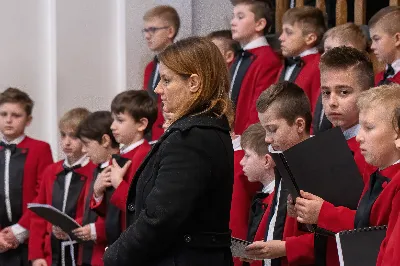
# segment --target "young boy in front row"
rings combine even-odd
[[[323,13],[320,9],[312,7],[306,6],[305,7],[293,8],[286,11],[282,19],[282,33],[279,38],[281,42],[281,47],[282,53],[285,58],[285,65],[280,69],[279,81],[285,80],[295,83],[304,90],[310,101],[312,114],[320,93],[320,75],[318,66],[320,58],[318,47],[326,30],[326,26]]]
[[[265,131],[259,122],[249,126],[243,133],[241,137],[241,146],[244,151],[244,156],[240,162],[245,175],[250,183],[261,183],[263,186],[262,191],[258,192],[254,197],[250,208],[248,232],[246,239],[251,242],[264,239],[267,215],[266,215],[266,210],[271,203],[273,197],[274,183],[275,176],[274,171],[275,164],[268,151],[268,145],[265,141]],[[261,261],[256,261],[251,264],[253,266],[261,265]],[[249,265],[245,261],[242,265]]]
[[[377,74],[375,78],[375,84],[379,85],[391,83],[400,83],[400,6],[390,6],[385,8],[384,8],[375,14],[370,20],[368,24],[372,41],[371,48],[379,60],[380,61],[386,64],[385,70]]]
[[[107,233],[119,224],[113,224],[113,217],[109,216],[103,217],[97,215],[94,211],[90,209],[90,202],[93,196],[94,184],[105,168],[111,164],[112,155],[119,153],[119,146],[114,137],[110,128],[113,121],[110,111],[98,111],[89,115],[79,126],[77,132],[77,137],[83,142],[83,150],[87,155],[91,162],[97,166],[93,173],[93,178],[90,184],[87,188],[85,196],[85,204],[82,227],[73,232],[75,235],[85,241],[80,248],[79,265],[86,266],[100,266],[104,265],[102,259],[107,243]]]
[[[89,114],[89,110],[82,108],[75,108],[63,115],[59,122],[59,127],[61,138],[61,145],[66,158],[47,167],[42,174],[42,181],[39,193],[34,203],[48,204],[53,206],[73,218],[81,225],[83,216],[85,193],[87,185],[91,180],[93,171],[96,168],[82,151],[82,143],[76,136],[76,132],[79,125]],[[72,265],[72,261],[76,261],[78,252],[78,245],[72,245],[64,246],[69,240],[69,236],[58,228],[53,226],[49,223],[36,215],[32,214],[30,227],[29,250],[29,258],[33,266],[62,265]]]
[[[8,88],[0,94],[0,129],[1,133],[0,152],[0,254],[0,265],[8,265],[12,266],[29,265],[28,258],[28,248],[27,241],[30,231],[30,211],[27,210],[27,203],[31,202],[36,198],[41,181],[40,174],[49,164],[53,163],[52,155],[49,144],[38,140],[33,139],[25,135],[25,130],[30,124],[32,120],[32,111],[34,103],[27,93],[15,88]]]
[[[116,156],[116,160],[122,160],[120,157],[129,161],[122,167],[115,162],[105,170],[103,175],[95,180],[93,198],[91,202],[91,208],[96,210],[99,215],[113,217],[119,221],[116,225],[112,233],[107,235],[108,243],[113,243],[119,236],[122,231],[126,229],[125,220],[126,200],[130,184],[138,168],[151,148],[148,142],[144,139],[144,135],[151,130],[153,124],[157,117],[157,107],[155,102],[147,92],[143,90],[138,91],[134,90],[128,90],[117,95],[113,100],[111,106],[111,110],[113,118],[113,122],[111,126],[112,133],[118,143],[123,145],[120,151],[120,155]]]
[[[325,215],[326,211],[317,207],[318,203],[327,204],[322,199],[311,194],[303,192],[302,196],[306,198],[295,204],[300,220],[308,219],[310,212],[316,213],[317,216],[324,217],[324,228],[336,232],[356,228],[362,228],[371,226],[388,225],[387,236],[390,236],[392,232],[400,211],[400,150],[396,147],[396,142],[398,138],[398,129],[393,124],[395,111],[398,106],[400,97],[400,85],[396,84],[385,85],[363,92],[358,100],[357,105],[360,111],[360,130],[357,135],[357,140],[360,144],[360,150],[366,161],[370,164],[378,168],[370,177],[370,180],[361,198],[356,212],[343,208],[340,213],[336,211],[336,215],[342,214],[332,221],[326,219]],[[385,238],[382,242],[376,265],[380,266],[385,254],[388,238]],[[347,220],[349,223],[345,229],[344,227]],[[317,217],[319,226],[321,220]],[[339,229],[338,226],[344,226]]]
[[[261,0],[231,0],[234,7],[231,23],[232,38],[241,44],[242,49],[236,57],[230,68],[231,78],[230,97],[236,109],[234,130],[235,134],[241,135],[246,128],[251,124],[258,122],[257,111],[255,107],[256,100],[262,92],[276,81],[281,64],[281,60],[279,58],[269,45],[265,37],[269,30],[272,24],[272,11],[267,1]]]

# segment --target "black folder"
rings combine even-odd
[[[377,226],[375,227],[361,228],[352,230],[344,231],[336,234],[336,239],[337,245],[340,264],[342,266],[375,266],[380,248],[382,242],[386,235],[387,226]]]
[[[356,164],[352,153],[340,128],[336,127],[304,141],[281,153],[271,153],[279,172],[293,199],[300,196],[300,190],[304,190],[320,197],[336,206],[343,206],[354,210],[357,209],[358,204],[364,185],[363,181]]]

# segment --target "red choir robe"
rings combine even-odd
[[[152,131],[151,138],[153,140],[158,140],[160,136],[164,133],[164,128],[163,130],[162,126],[164,122],[164,118],[162,108],[162,102],[160,97],[156,94],[154,92],[155,87],[153,87],[153,79],[155,74],[157,74],[158,75],[157,80],[155,84],[156,87],[160,79],[158,73],[155,73],[156,69],[157,62],[158,61],[154,60],[150,62],[149,62],[146,67],[144,73],[143,89],[149,91],[149,94],[153,96],[157,101],[157,107],[158,111],[157,118],[155,122],[152,127]]]
[[[232,232],[232,236],[238,238],[242,239],[246,239],[248,230],[249,214],[252,199],[256,193],[261,187],[260,183],[255,183],[249,182],[247,178],[244,174],[240,162],[244,155],[244,150],[235,150],[234,153],[234,182],[232,196],[231,206],[229,227]],[[239,259],[235,258],[234,261],[235,265],[242,265]]]
[[[27,210],[27,204],[34,201],[39,191],[41,180],[41,174],[45,168],[53,162],[50,145],[47,143],[25,136],[23,140],[17,145],[15,151],[11,153],[9,168],[9,178],[10,198],[12,217],[12,221],[9,221],[6,213],[5,202],[1,202],[0,225],[0,230],[17,223],[28,231],[30,227],[31,212]],[[0,265],[25,265],[27,262],[27,245],[23,244],[18,248],[0,254]],[[0,174],[1,178],[0,187],[0,198],[5,199],[4,181],[5,159],[5,151],[4,147],[0,147]]]
[[[400,72],[397,73],[397,74],[392,77],[388,78],[385,83],[395,83],[400,84]],[[378,86],[378,85],[384,78],[384,71],[382,71],[375,75],[375,85]]]
[[[61,259],[61,240],[56,239],[52,233],[52,224],[32,213],[31,226],[29,242],[29,260],[33,260],[41,258],[46,260],[48,266],[53,263],[58,263]],[[47,204],[54,206],[61,211],[64,197],[65,178],[67,174],[63,167],[64,159],[47,167],[42,174],[42,181],[39,193],[34,203]],[[68,196],[65,209],[65,213],[76,220],[80,224],[82,224],[84,209],[85,194],[87,187],[91,181],[93,172],[96,166],[90,162],[84,166],[73,170],[71,181],[68,192]],[[71,247],[66,247],[65,253],[66,257],[70,255],[69,248]],[[74,245],[75,259],[78,251],[77,245]]]
[[[106,192],[106,196],[99,202],[94,201],[96,200],[92,196],[90,207],[94,210],[101,216],[106,217],[106,231],[108,244],[113,243],[118,237],[120,233],[126,229],[126,216],[125,212],[126,208],[126,203],[129,187],[136,172],[142,162],[150,150],[152,148],[146,140],[142,144],[130,151],[115,158],[122,161],[130,160],[132,162],[119,186],[115,189],[110,189]],[[113,215],[109,215],[111,210],[112,210]],[[119,225],[115,223],[119,220]]]
[[[400,212],[399,215],[395,224],[392,233],[389,235],[387,235],[387,242],[386,249],[382,255],[381,253],[381,266],[396,266],[400,265],[400,251],[399,253],[400,247]]]
[[[87,265],[98,266],[103,266],[104,264],[102,258],[106,247],[108,243],[107,242],[105,223],[105,217],[98,216],[97,213],[90,208],[90,203],[93,196],[93,187],[98,175],[99,175],[103,169],[99,164],[93,172],[93,177],[85,192],[85,206],[82,225],[86,225],[92,223],[94,223],[96,231],[96,241],[87,241],[82,243],[79,248],[79,265],[83,264]]]
[[[247,50],[245,51],[250,53],[249,58],[249,66],[242,71],[246,71],[240,74],[239,71],[234,83],[238,85],[239,91],[236,92],[237,98],[234,102],[236,105],[234,132],[239,135],[250,125],[258,122],[258,114],[256,108],[256,102],[260,94],[276,81],[279,70],[282,65],[281,61],[277,55],[270,46],[263,46],[256,48]],[[231,69],[235,67],[235,64],[232,64]],[[238,60],[238,56],[237,58],[234,60]]]
[[[314,114],[314,110],[319,96],[321,91],[320,88],[320,69],[319,71],[320,54],[318,53],[316,54],[311,54],[301,57],[302,60],[301,69],[298,73],[292,73],[291,77],[288,81],[292,82],[296,84],[303,89],[305,93],[308,97],[310,101],[311,109],[312,114]],[[278,79],[277,81],[283,81],[285,73],[285,66],[282,66],[279,72]]]

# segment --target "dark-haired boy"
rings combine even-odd
[[[0,265],[8,265],[13,266],[28,265],[28,247],[26,240],[28,239],[30,226],[30,213],[27,209],[27,204],[35,199],[38,193],[41,181],[40,175],[45,168],[53,162],[52,156],[49,144],[38,140],[33,139],[25,135],[25,130],[30,124],[32,120],[32,111],[34,103],[28,94],[16,88],[8,88],[0,94],[0,129],[1,133],[0,152],[0,223]]]
[[[114,173],[122,170],[120,166],[114,164],[105,171],[103,175],[96,179],[94,186],[94,197],[91,202],[91,208],[95,209],[101,216],[110,215],[109,209],[114,209],[116,217],[119,217],[120,224],[120,228],[113,231],[113,236],[108,236],[108,242],[112,243],[118,238],[120,233],[126,228],[125,222],[125,216],[126,200],[130,184],[136,171],[151,148],[148,142],[144,139],[144,135],[149,132],[157,116],[157,108],[153,99],[145,90],[128,90],[117,95],[113,100],[111,106],[111,110],[114,121],[111,126],[112,133],[118,143],[122,145],[119,156],[132,162],[123,167],[129,167],[125,175],[122,177]],[[107,200],[103,200],[105,193],[111,204],[107,204]],[[114,205],[111,207],[107,209],[107,205]],[[120,211],[116,210],[116,206]]]
[[[400,83],[400,6],[390,6],[379,10],[370,20],[368,24],[372,41],[371,49],[373,50],[379,61],[380,61],[386,64],[385,70],[377,74],[375,78],[375,84],[378,85],[387,84],[392,82],[396,83]]]
[[[219,49],[224,58],[226,63],[229,68],[235,58],[236,53],[240,50],[240,46],[238,42],[232,39],[232,32],[229,30],[219,30],[221,31],[216,31],[212,32],[207,36]]]
[[[257,112],[255,106],[256,100],[263,90],[267,88],[275,82],[280,68],[282,64],[279,58],[269,45],[264,35],[267,33],[272,24],[272,11],[267,1],[257,0],[232,0],[234,7],[231,23],[232,38],[240,43],[242,50],[239,52],[230,68],[231,76],[231,80],[230,97],[233,102],[236,109],[234,132],[239,135],[251,124],[258,122]]]

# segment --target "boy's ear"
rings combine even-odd
[[[394,34],[395,45],[396,47],[400,47],[400,32],[398,32]]]
[[[299,134],[303,134],[306,130],[306,124],[305,119],[301,117],[297,117],[295,121],[296,122],[294,122],[297,127],[297,131]]]
[[[200,77],[196,74],[192,74],[189,78],[189,88],[190,92],[195,93],[200,89]]]
[[[111,139],[109,135],[107,134],[103,134],[101,141],[100,145],[101,143],[101,147],[102,145],[105,149],[106,148],[111,146]]]
[[[255,28],[256,32],[261,32],[262,34],[264,30],[267,26],[267,22],[265,18],[262,18],[257,21],[256,22],[256,26]]]
[[[309,33],[305,35],[304,36],[305,43],[309,46],[315,46],[315,44],[317,40],[317,38],[318,38],[316,33],[314,32],[310,32],[312,33]]]
[[[275,163],[270,154],[266,154],[265,157],[265,162],[264,167],[266,170],[273,169],[275,167]]]
[[[235,57],[235,55],[234,51],[230,50],[229,50],[225,52],[225,60],[228,65],[232,63]]]
[[[140,126],[138,127],[138,131],[143,132],[145,131],[148,125],[148,119],[146,118],[142,118],[139,120]]]
[[[400,150],[400,132],[397,136],[397,137],[395,141],[396,148]]]
[[[26,127],[30,126],[31,123],[33,118],[32,115],[29,115],[27,118],[25,126]]]
[[[176,30],[173,28],[175,27],[169,26],[167,30],[168,30],[168,38],[171,40],[173,40],[176,33]]]

